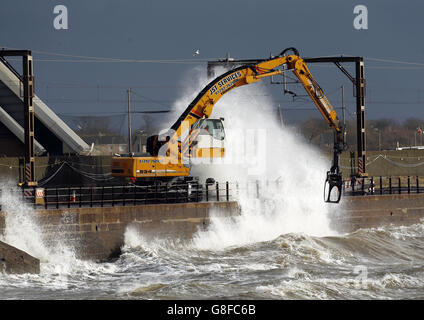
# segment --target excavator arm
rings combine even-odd
[[[177,158],[181,161],[185,153],[181,150],[186,150],[190,143],[190,139],[184,139],[185,147],[180,140],[184,131],[189,130],[189,135],[194,124],[198,119],[207,118],[211,115],[214,106],[223,95],[232,90],[238,87],[259,81],[264,78],[281,74],[286,71],[275,68],[286,65],[285,70],[290,71],[294,73],[325,120],[334,131],[334,142],[333,163],[330,170],[327,173],[324,196],[326,202],[331,202],[338,203],[341,197],[342,175],[339,166],[339,156],[345,147],[341,123],[337,116],[336,112],[328,100],[320,86],[314,79],[303,59],[299,55],[298,51],[294,48],[288,48],[281,52],[279,56],[254,64],[244,65],[231,70],[221,75],[208,84],[196,97],[171,127],[171,134],[162,143],[158,142],[156,150],[166,144],[166,156]],[[293,51],[292,55],[285,55],[289,51]]]

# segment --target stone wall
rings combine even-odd
[[[361,228],[374,228],[391,225],[397,226],[414,224],[422,222],[424,218],[424,194],[398,194],[394,195],[385,195],[344,197],[341,206],[341,210],[331,216],[331,224],[334,229],[341,232],[352,232]]]
[[[13,273],[17,274],[28,273],[34,273],[38,274],[40,271],[40,263],[39,259],[35,258],[21,250],[20,250],[1,241],[0,242],[0,272]]]
[[[223,218],[239,215],[239,207],[237,202],[205,202],[201,203],[159,204],[132,206],[126,206],[59,209],[37,210],[33,212],[38,215],[34,218],[42,228],[43,232],[47,237],[48,241],[62,241],[67,245],[74,249],[77,257],[82,259],[101,260],[107,260],[118,256],[121,248],[124,243],[124,234],[127,227],[131,225],[138,230],[143,237],[154,237],[185,240],[190,239],[198,229],[206,228],[209,224],[211,216],[215,215]],[[0,213],[0,232],[4,229],[5,225],[4,213]]]
[[[67,168],[63,174],[57,176],[53,182],[57,185],[70,184],[80,185],[82,183],[85,185],[96,185],[100,182],[86,177],[90,174],[99,174],[110,173],[111,156],[74,156],[56,156],[36,157],[35,164],[36,167],[35,172],[36,180],[40,181],[53,175],[65,161],[78,171]],[[0,160],[0,181],[10,181],[13,185],[24,180],[23,169],[23,158],[3,157]],[[84,175],[84,173],[88,173],[88,175]]]

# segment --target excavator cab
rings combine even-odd
[[[212,137],[214,139],[219,140],[221,141],[225,139],[225,132],[223,122],[223,118],[217,119],[212,119],[206,118],[204,119],[199,119],[193,126],[193,130],[198,129],[199,129],[199,136],[203,136],[208,135]]]
[[[224,157],[225,151],[224,147],[225,133],[223,122],[224,118],[217,119],[203,118],[196,121],[197,122],[193,125],[192,136],[192,143],[193,147],[191,151],[192,157],[197,158],[220,158]]]

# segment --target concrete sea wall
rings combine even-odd
[[[190,239],[199,228],[205,228],[209,225],[211,216],[228,217],[240,214],[237,202],[203,202],[201,203],[157,204],[134,206],[127,206],[80,208],[37,210],[33,212],[36,216],[35,220],[41,228],[48,242],[62,241],[68,246],[75,249],[76,258],[102,261],[111,259],[119,255],[121,247],[124,243],[124,237],[125,231],[130,225],[137,229],[145,237],[155,237],[184,240]],[[0,213],[0,232],[4,229],[5,225],[4,213]]]
[[[403,225],[405,226],[420,223],[424,217],[424,194],[394,194],[392,195],[376,195],[349,197],[343,199],[342,209],[331,217],[331,226],[335,229],[341,232],[352,232],[361,228],[373,228],[390,225],[399,226]]]
[[[34,273],[38,274],[40,271],[40,260],[30,255],[25,252],[7,244],[1,241],[0,242],[0,272],[12,273],[16,274],[29,273]]]

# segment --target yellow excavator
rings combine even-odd
[[[219,143],[207,148],[203,148],[197,143],[202,135],[210,135],[213,140],[221,141],[225,138],[225,134],[222,119],[213,119],[209,118],[212,113],[213,107],[224,94],[235,88],[290,71],[294,73],[330,127],[334,129],[334,143],[333,162],[331,168],[327,173],[324,190],[324,198],[326,202],[338,203],[341,197],[342,179],[342,174],[339,167],[339,156],[345,148],[343,136],[343,129],[334,109],[313,77],[307,66],[295,48],[287,48],[277,56],[257,63],[247,64],[233,69],[219,76],[212,81],[202,90],[165,134],[152,136],[147,139],[146,149],[151,157],[125,156],[116,156],[112,158],[112,176],[129,178],[133,183],[140,185],[147,185],[155,183],[175,181],[189,181],[193,179],[190,175],[190,158],[209,157],[223,157],[225,153],[224,148],[220,147]],[[287,54],[290,50],[293,54]],[[284,70],[280,69],[284,66]]]

